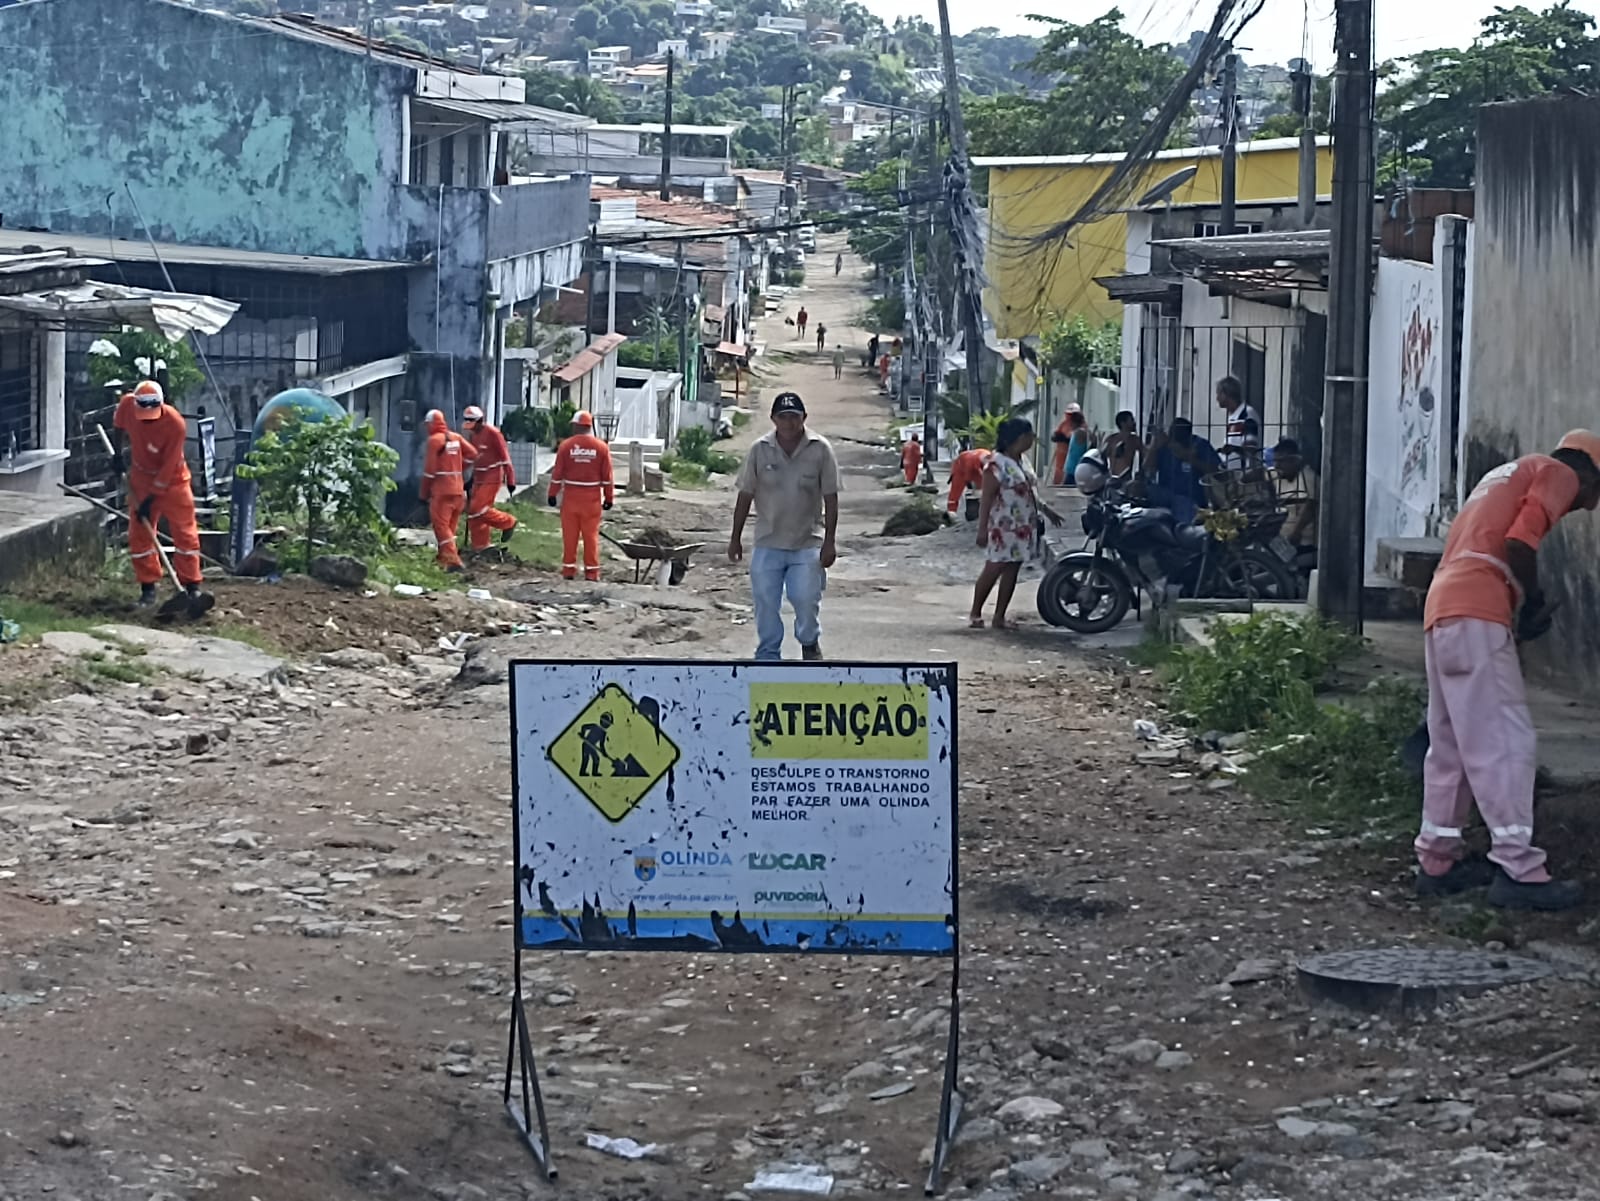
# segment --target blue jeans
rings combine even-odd
[[[759,661],[780,661],[784,632],[782,605],[785,592],[795,613],[794,634],[803,647],[815,644],[820,640],[819,608],[826,575],[820,565],[820,549],[788,550],[756,546],[750,558],[750,576],[758,639],[755,659]]]

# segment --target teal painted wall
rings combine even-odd
[[[409,69],[160,0],[32,0],[0,9],[0,44],[7,46],[0,87],[0,204],[7,226],[143,237],[123,184],[131,185],[156,240],[292,253],[369,258],[410,258],[411,224],[399,210],[404,108],[414,74]]]

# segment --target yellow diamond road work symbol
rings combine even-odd
[[[658,728],[656,704],[647,698],[641,707],[617,684],[608,684],[547,748],[547,757],[595,807],[613,823],[622,820],[659,782],[680,758],[679,748]]]

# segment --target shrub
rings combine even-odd
[[[397,487],[391,475],[400,457],[393,449],[378,441],[371,426],[349,417],[336,420],[307,420],[295,409],[278,429],[266,433],[237,471],[241,477],[257,481],[263,509],[277,519],[291,524],[304,522],[304,561],[296,565],[307,568],[318,541],[324,541],[335,551],[365,552],[386,546],[391,531],[378,498]]]
[[[552,428],[552,417],[550,411],[531,406],[510,410],[505,416],[501,430],[509,441],[523,443],[544,443],[550,439]]]
[[[726,452],[713,450],[708,452],[702,464],[709,473],[728,475],[734,475],[740,470],[743,461],[740,456]]]
[[[699,426],[690,426],[680,431],[677,441],[677,446],[679,457],[691,463],[705,464],[711,451],[713,438],[710,430]]]
[[[1308,722],[1316,717],[1315,689],[1324,683],[1331,667],[1359,649],[1362,640],[1336,625],[1311,616],[1293,619],[1277,613],[1258,613],[1243,621],[1218,620],[1208,628],[1212,646],[1181,648],[1173,653],[1169,680],[1178,709],[1199,728],[1230,732],[1264,728],[1277,721]]]

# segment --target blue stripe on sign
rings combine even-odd
[[[563,946],[626,950],[757,950],[761,949],[864,954],[950,954],[954,948],[954,935],[945,922],[934,920],[904,921],[818,919],[751,921],[741,930],[724,930],[720,939],[704,916],[638,918],[631,937],[625,917],[604,919],[612,938],[589,936],[580,939],[573,933],[583,925],[579,918],[560,919],[528,913],[522,920],[522,946],[531,948]]]

